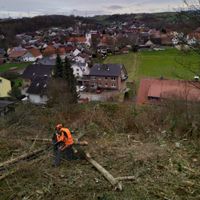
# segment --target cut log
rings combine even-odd
[[[1,181],[14,174],[20,170],[20,168],[15,168],[11,170],[0,175],[0,181]],[[35,163],[40,161],[44,159],[45,157],[46,159],[46,155],[42,157],[41,157],[38,159],[36,159],[30,162],[29,165],[31,165],[35,164]]]
[[[35,156],[43,152],[49,148],[50,147],[44,147],[46,148],[42,148],[28,153],[26,153],[15,158],[13,158],[4,162],[0,163],[0,169],[5,168],[13,164],[22,160],[27,159],[33,156]]]
[[[85,157],[87,161],[91,164],[104,176],[106,180],[108,180],[115,189],[116,190],[120,190],[121,192],[122,188],[122,184],[116,179],[104,168],[97,162],[93,159],[91,158],[90,154],[86,153],[85,155],[86,155]]]

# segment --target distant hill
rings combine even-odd
[[[6,47],[17,44],[15,37],[16,34],[27,32],[32,32],[41,29],[52,27],[69,27],[75,25],[78,20],[83,23],[90,24],[91,28],[95,28],[104,26],[108,26],[112,24],[117,24],[125,22],[130,23],[134,22],[140,24],[145,24],[151,28],[164,29],[168,28],[172,30],[178,30],[180,31],[184,29],[190,30],[196,28],[200,26],[198,22],[196,24],[195,22],[199,15],[199,12],[183,12],[179,13],[173,12],[166,12],[162,13],[152,13],[130,14],[125,14],[105,15],[90,17],[80,17],[70,16],[56,15],[38,16],[31,18],[9,19],[0,19],[0,34],[6,35],[6,40],[0,42],[0,47]],[[192,17],[187,18],[190,14]]]
[[[130,14],[121,14],[107,15],[95,16],[94,18],[97,22],[105,25],[109,25],[115,23],[121,23],[126,22],[130,23],[134,22],[140,24],[145,24],[152,28],[162,29],[162,28],[166,29],[166,28],[174,30],[183,30],[183,28],[186,28],[190,30],[193,29],[197,28],[200,24],[195,22],[193,18],[198,18],[197,15],[200,17],[198,12],[164,12],[160,13],[150,13]],[[185,25],[187,26],[183,26],[183,22]],[[187,16],[191,16],[191,18],[189,17]]]
[[[84,23],[91,23],[95,24],[94,20],[92,19],[81,17],[68,16],[58,15],[48,15],[46,16],[38,16],[31,18],[10,19],[3,20],[3,18],[0,22],[0,34],[6,35],[6,41],[4,41],[4,44],[1,43],[0,45],[15,45],[17,42],[15,39],[15,35],[18,34],[26,32],[33,32],[37,30],[52,27],[69,27],[75,25],[76,21],[80,21]]]

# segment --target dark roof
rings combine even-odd
[[[36,94],[41,95],[45,93],[46,91],[47,86],[48,82],[48,78],[46,77],[36,77],[32,82],[30,86],[27,91],[28,94]]]
[[[121,72],[123,68],[123,65],[119,64],[95,64],[90,70],[90,74],[88,75],[93,76],[120,76],[121,74]]]
[[[4,108],[12,104],[14,104],[14,102],[5,100],[0,100],[0,109]]]
[[[52,70],[53,66],[51,65],[47,65],[35,64],[31,64],[33,65],[29,65],[25,70],[22,75],[22,78],[29,79],[33,80],[34,79],[37,77],[50,77],[51,75]]]
[[[43,58],[38,60],[37,62],[38,64],[47,65],[52,65],[52,66],[56,65],[56,60],[55,59],[51,59],[48,57],[43,57]]]

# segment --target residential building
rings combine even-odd
[[[140,84],[137,97],[137,104],[156,103],[158,103],[162,101],[167,99],[182,100],[194,102],[200,101],[200,82],[198,81],[191,81],[177,80],[157,79],[149,78],[145,78],[140,81]]]
[[[48,77],[36,77],[31,83],[27,91],[26,92],[28,95],[28,99],[31,103],[36,104],[46,104],[48,100],[47,94],[45,93],[47,93]]]
[[[22,56],[21,60],[25,61],[26,62],[34,62],[38,59],[42,59],[42,57],[43,57],[41,53],[38,49],[34,48],[28,48],[26,53]]]
[[[95,64],[90,70],[90,71],[89,75],[85,76],[83,80],[83,85],[84,85],[90,89],[98,89],[98,88],[102,89],[115,90],[119,90],[123,89],[123,83],[128,77],[127,72],[123,64]]]
[[[72,62],[71,68],[72,66],[74,76],[76,77],[80,77],[78,78],[85,76],[83,75],[88,75],[90,70],[87,63],[74,62],[73,64]]]
[[[2,77],[0,77],[0,97],[8,97],[9,95],[10,90],[11,92],[11,84],[10,80],[8,80]]]
[[[53,65],[49,65],[33,64],[34,65],[29,65],[24,72],[22,76],[23,80],[22,94],[26,95],[31,103],[38,104],[44,104],[46,103],[48,99],[47,98],[46,91],[48,83],[48,80],[51,78],[52,74]]]

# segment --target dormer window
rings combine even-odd
[[[44,77],[47,77],[49,75],[45,74]]]
[[[40,83],[37,83],[36,86],[39,87]]]
[[[46,88],[47,86],[47,84],[46,84],[42,87]]]

